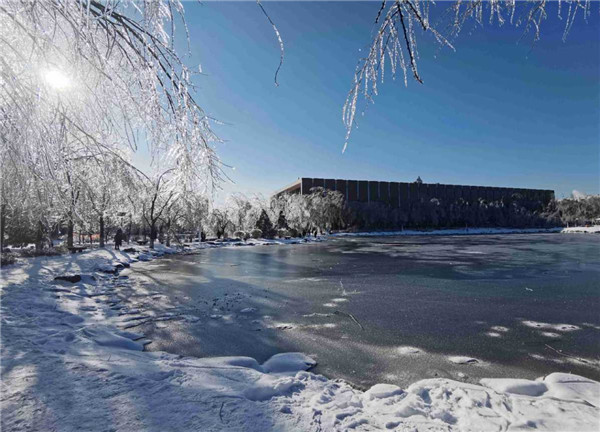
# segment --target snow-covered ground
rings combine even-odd
[[[467,228],[445,229],[421,230],[384,231],[356,232],[343,232],[332,234],[332,236],[340,237],[349,236],[376,237],[385,236],[408,236],[431,235],[470,235],[493,234],[515,234],[538,233],[546,233],[561,232],[563,229],[559,227],[557,228]]]
[[[99,249],[75,255],[33,258],[2,269],[1,320],[2,363],[1,428],[7,431],[183,431],[236,430],[255,431],[278,430],[364,430],[439,431],[538,430],[573,431],[598,430],[600,423],[600,383],[575,375],[556,373],[532,381],[521,379],[484,379],[477,385],[442,379],[421,380],[404,389],[388,384],[378,384],[363,393],[343,381],[331,380],[307,371],[315,362],[302,353],[282,353],[259,365],[253,358],[239,357],[198,359],[142,350],[148,340],[128,329],[130,322],[145,318],[137,311],[124,309],[115,293],[130,282],[117,271],[124,265],[144,266],[139,261],[148,261],[175,250],[162,247],[153,252],[136,246],[136,253]],[[54,276],[82,275],[77,282],[55,281]],[[166,314],[152,319],[166,320],[174,318]]]
[[[600,233],[600,225],[595,225],[597,226],[585,227],[571,227],[565,228],[560,232],[567,233],[591,233],[595,234]]]

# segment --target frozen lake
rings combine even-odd
[[[339,238],[313,244],[276,246],[234,247],[203,250],[194,255],[167,257],[126,270],[136,288],[129,300],[183,315],[187,318],[138,326],[154,342],[146,348],[193,356],[247,355],[261,362],[279,351],[303,351],[320,362],[315,371],[334,378],[343,378],[361,387],[384,381],[404,386],[424,377],[446,377],[470,382],[482,377],[515,377],[534,378],[555,371],[573,372],[599,381],[600,377],[600,235],[529,234],[523,235]],[[478,359],[464,365],[458,356]],[[161,293],[153,299],[142,293],[151,291]]]

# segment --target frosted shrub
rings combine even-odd
[[[248,238],[248,234],[246,232],[242,231],[236,231],[233,233],[233,237],[238,238],[242,240],[246,240]]]
[[[253,229],[250,233],[250,234],[252,238],[257,239],[262,237],[262,230],[258,229]]]

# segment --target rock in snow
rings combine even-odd
[[[61,275],[63,276],[58,276],[53,279],[56,280],[60,280],[69,282],[74,283],[81,281],[81,275]]]

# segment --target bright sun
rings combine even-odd
[[[57,90],[61,90],[70,86],[70,82],[67,76],[62,72],[56,69],[52,69],[45,72],[44,78],[49,85]]]

